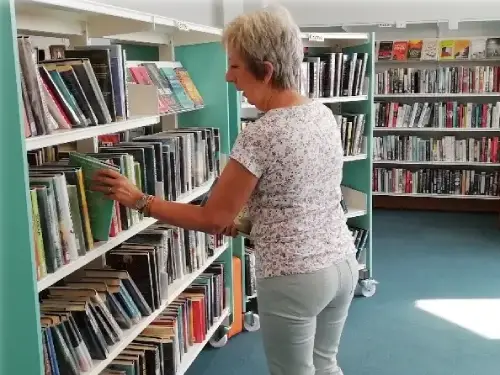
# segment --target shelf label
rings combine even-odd
[[[175,26],[176,26],[178,30],[185,31],[189,31],[190,29],[188,25],[184,22],[175,20]]]
[[[320,34],[309,33],[309,41],[319,42],[323,42],[324,40],[324,36]]]
[[[394,26],[394,24],[392,23],[380,23],[379,22],[378,27],[383,28],[390,28]]]

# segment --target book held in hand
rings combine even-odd
[[[78,166],[82,168],[84,177],[84,183],[87,196],[92,232],[94,239],[101,241],[108,241],[113,214],[114,201],[105,197],[103,193],[90,190],[93,176],[98,170],[105,169],[115,170],[119,173],[119,169],[90,156],[72,151],[69,155],[70,164]]]

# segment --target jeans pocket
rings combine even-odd
[[[349,270],[348,279],[350,279],[351,290],[350,293],[351,295],[354,294],[356,288],[359,280],[359,264],[355,256],[353,255],[351,256],[350,256],[346,259],[347,267]]]

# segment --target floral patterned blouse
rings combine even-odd
[[[248,212],[253,225],[251,235],[255,245],[257,278],[261,278],[314,272],[343,260],[355,251],[354,242],[346,223],[346,218],[340,204],[343,161],[343,154],[340,130],[330,109],[318,102],[313,101],[301,105],[270,110],[259,119],[245,127],[238,137],[230,156],[260,179],[248,203]]]

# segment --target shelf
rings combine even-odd
[[[379,65],[386,64],[393,65],[391,64],[398,65],[430,64],[433,65],[461,65],[466,64],[485,65],[489,65],[495,63],[500,65],[500,59],[494,58],[490,59],[467,59],[459,60],[461,59],[445,60],[407,60],[403,61],[395,60],[376,60],[375,64]]]
[[[214,255],[208,258],[204,266],[197,270],[191,273],[186,275],[182,278],[175,281],[169,286],[168,290],[168,294],[166,302],[167,305],[171,303],[192,283],[198,276],[204,272],[207,267],[211,264],[229,247],[229,243],[227,241],[225,244],[218,248],[214,250]]]
[[[477,200],[475,199],[488,200],[500,200],[500,197],[493,196],[477,195],[466,195],[444,194],[435,194],[413,193],[392,193],[376,192],[371,193],[375,196],[383,196],[400,197],[423,198],[433,198],[456,199],[472,199]]]
[[[374,127],[373,130],[374,133],[379,132],[403,132],[414,133],[412,132],[421,133],[429,132],[456,133],[464,132],[491,133],[496,133],[500,132],[500,128],[447,128],[417,127]]]
[[[338,32],[325,33],[321,32],[320,33],[310,32],[305,32],[301,34],[302,39],[307,39],[307,40],[316,42],[318,40],[310,40],[312,39],[321,38],[325,40],[369,40],[369,33],[360,33]]]
[[[344,163],[347,162],[362,160],[368,159],[367,158],[367,154],[357,154],[359,155],[345,156],[343,158]]]
[[[149,116],[120,121],[108,124],[64,130],[56,130],[53,134],[29,137],[25,139],[26,149],[28,151],[37,149],[81,140],[99,136],[143,127],[156,124],[160,121],[160,116]]]
[[[105,242],[97,243],[95,247],[83,256],[68,264],[60,268],[53,273],[49,274],[37,282],[37,290],[40,292],[53,285],[59,281],[103,255],[110,250],[144,230],[157,221],[156,219],[150,218],[144,218],[141,222],[136,224],[127,230],[122,231],[116,236]],[[209,191],[213,181],[210,181],[188,193],[185,194],[178,199],[177,202],[184,203],[188,203]]]
[[[490,93],[402,93],[380,94],[374,94],[375,101],[376,99],[391,98],[444,98],[442,99],[451,98],[469,98],[476,97],[481,98],[496,97],[500,98],[500,92],[494,92]]]
[[[188,369],[192,364],[217,330],[224,322],[224,320],[228,317],[230,309],[226,308],[221,315],[221,317],[217,318],[212,326],[208,331],[206,335],[206,339],[202,343],[194,344],[184,355],[175,375],[184,375]]]
[[[141,319],[141,321],[129,329],[124,331],[124,335],[122,340],[110,348],[108,357],[104,360],[94,361],[94,366],[90,371],[82,373],[82,375],[98,375],[134,340],[142,333],[142,331],[150,325],[168,306],[173,301],[170,298],[163,302],[161,306],[150,315]],[[207,339],[205,343],[193,345],[183,358],[187,359],[181,364],[181,368],[185,362],[186,363],[184,369],[188,368],[206,343],[215,332],[220,325],[229,314],[229,310],[226,308],[221,316],[217,319],[215,324],[210,329],[206,335]],[[213,257],[208,259],[202,269],[196,271],[196,277],[192,277],[192,281],[198,276],[213,262],[214,258]],[[180,280],[191,278],[191,273]],[[188,355],[192,352],[197,354],[193,357]],[[227,245],[223,245],[223,249],[227,248]],[[183,290],[180,290],[177,295],[178,296]],[[198,349],[198,345],[201,345],[201,349]],[[220,252],[218,248],[216,252]]]
[[[367,214],[367,195],[360,191],[355,190],[345,186],[341,186],[342,194],[348,210],[349,211],[345,214],[346,218],[353,218],[363,216]]]
[[[500,163],[482,162],[473,162],[463,161],[465,162],[457,161],[408,161],[386,160],[374,160],[373,163],[375,165],[395,165],[418,166],[441,166],[448,167],[452,166],[461,167],[500,167]]]
[[[25,0],[16,2],[16,20],[18,31],[25,34],[48,36],[84,36],[90,38],[108,38],[117,41],[161,44],[169,44],[169,40],[173,39],[175,45],[185,45],[219,41],[223,31],[219,28],[187,22],[171,18],[88,0]]]

